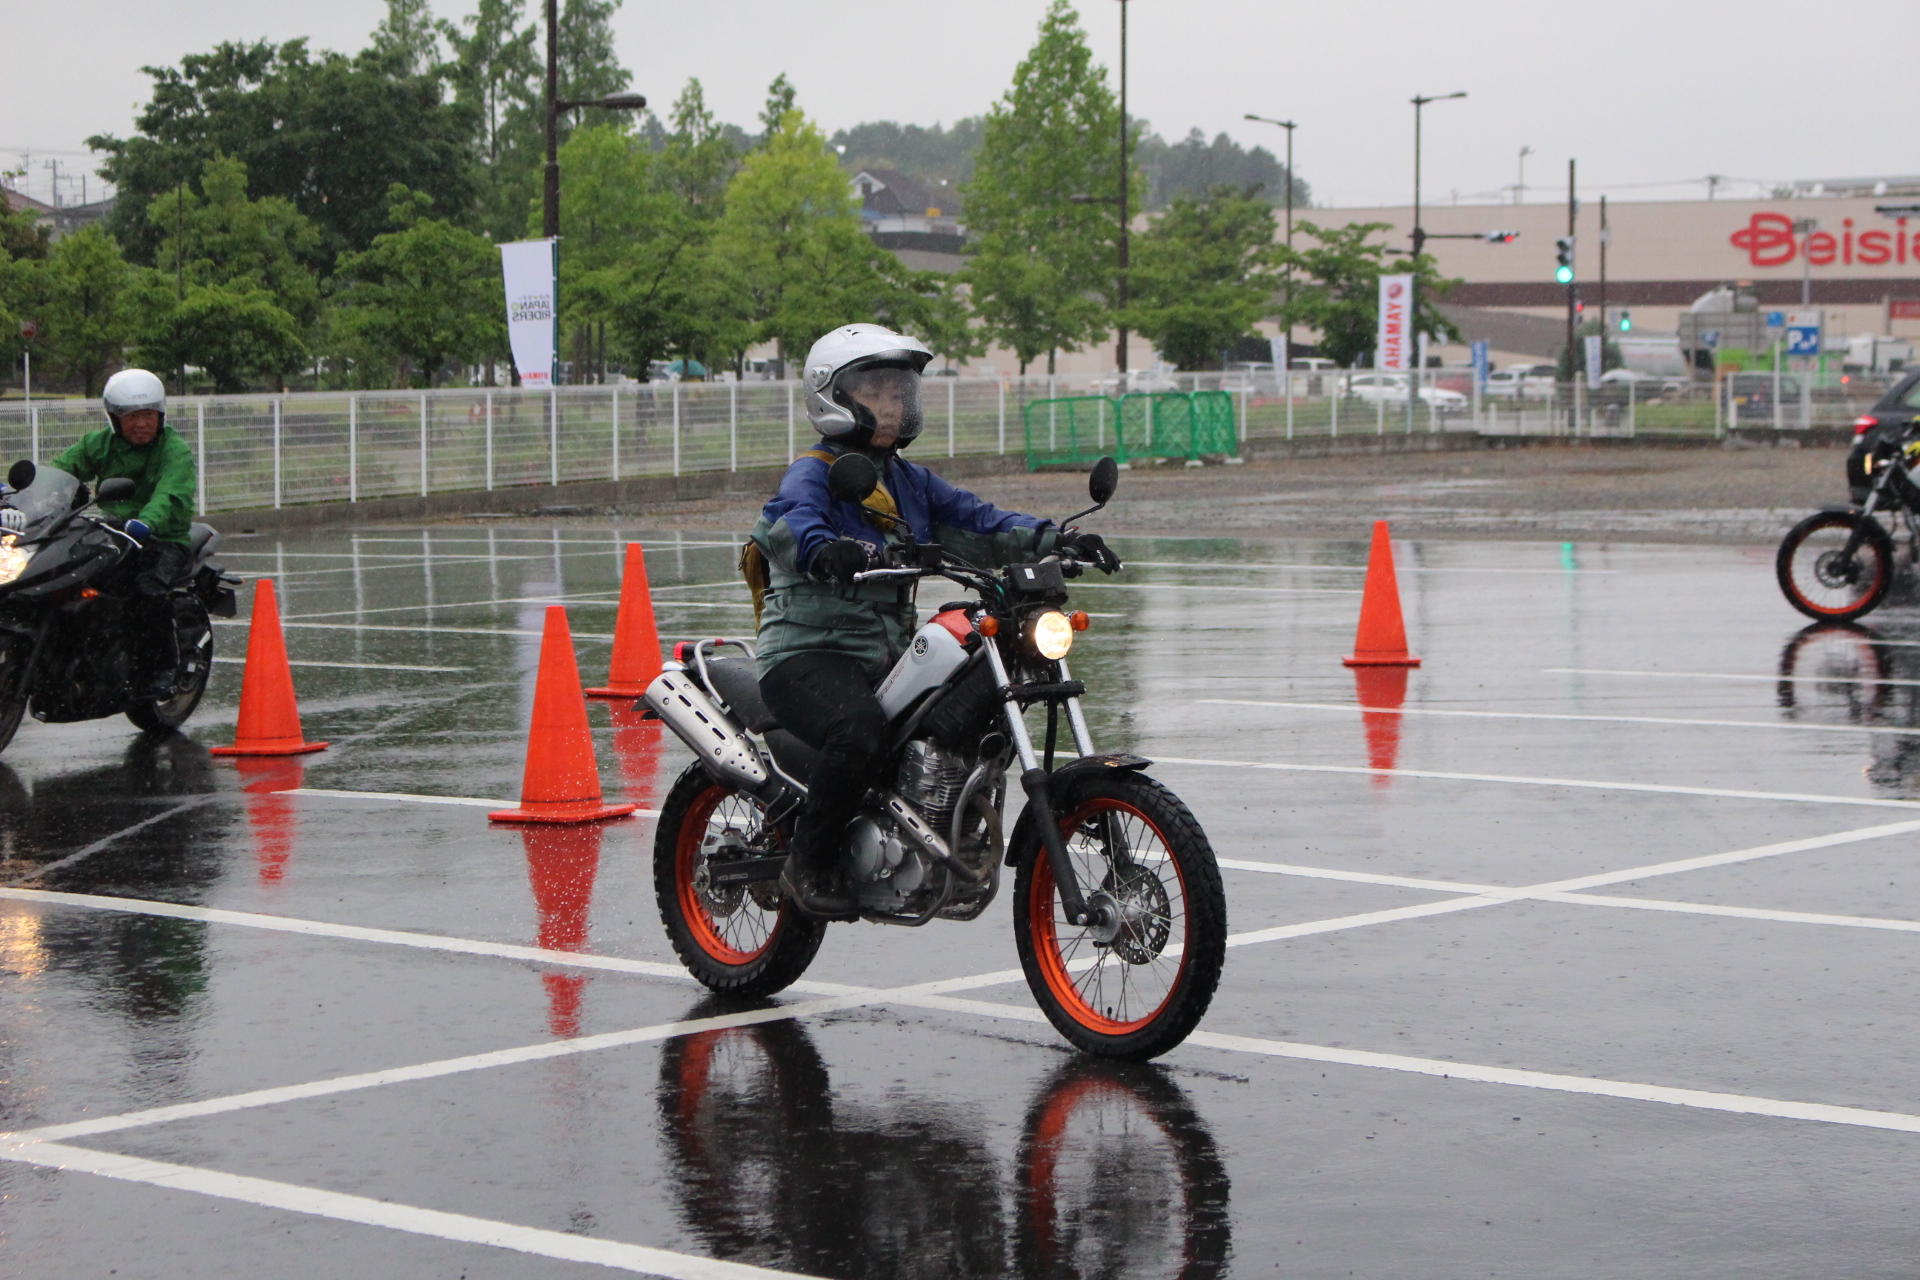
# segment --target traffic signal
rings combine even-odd
[[[1510,243],[1520,234],[1516,230],[1491,230],[1483,233],[1483,238],[1490,243]]]
[[[1556,263],[1555,278],[1558,283],[1571,284],[1575,278],[1574,267],[1574,252],[1575,238],[1571,235],[1559,237],[1556,241]]]
[[[1632,327],[1632,323],[1630,311],[1622,310],[1619,315],[1618,324],[1619,331],[1624,332],[1630,331]]]

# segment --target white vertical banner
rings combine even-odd
[[[498,246],[501,254],[510,344],[523,387],[551,387],[557,341],[555,307],[555,240],[549,239],[505,243]]]
[[[1288,365],[1289,361],[1288,350],[1289,340],[1287,334],[1283,333],[1270,337],[1270,349],[1272,362],[1274,366],[1276,383],[1276,393],[1283,396],[1287,394]]]
[[[1412,274],[1393,274],[1379,276],[1379,307],[1375,365],[1377,370],[1389,372],[1406,372],[1412,367],[1409,346],[1409,311],[1413,281]]]
[[[1601,334],[1584,334],[1584,356],[1586,384],[1591,391],[1600,388],[1603,369],[1603,339]]]

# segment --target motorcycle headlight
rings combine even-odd
[[[1035,617],[1029,626],[1028,638],[1036,652],[1042,657],[1049,660],[1057,660],[1064,657],[1072,647],[1074,632],[1069,617],[1056,610],[1048,610]]]
[[[10,584],[22,574],[32,558],[32,552],[20,545],[16,534],[0,535],[0,585]]]

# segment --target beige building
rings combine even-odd
[[[1583,201],[1575,223],[1576,294],[1585,304],[1584,319],[1599,318],[1602,299],[1611,319],[1626,309],[1637,335],[1674,333],[1678,315],[1702,294],[1722,284],[1749,282],[1762,310],[1798,310],[1804,295],[1825,314],[1828,343],[1856,335],[1920,336],[1920,216],[1890,216],[1876,211],[1876,205],[1920,206],[1915,196],[1607,203],[1604,238],[1599,200]],[[1488,338],[1497,363],[1550,357],[1564,341],[1567,287],[1554,281],[1556,239],[1569,233],[1566,204],[1531,203],[1524,205],[1424,205],[1421,218],[1429,235],[1474,235],[1496,230],[1519,233],[1510,243],[1490,243],[1482,239],[1429,239],[1426,248],[1444,274],[1464,281],[1447,298],[1445,306],[1469,338]],[[1405,207],[1318,209],[1296,212],[1296,246],[1302,242],[1301,221],[1333,226],[1366,221],[1389,224],[1379,239],[1390,245],[1406,246],[1412,209]],[[1464,363],[1467,349],[1454,345],[1439,352],[1448,363]],[[1795,230],[1801,219],[1812,219],[1813,227]]]

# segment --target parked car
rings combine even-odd
[[[1406,375],[1394,374],[1367,373],[1351,375],[1347,380],[1346,394],[1369,403],[1404,406],[1408,398],[1408,381]],[[1448,389],[1423,385],[1419,392],[1419,398],[1432,412],[1447,415],[1466,412],[1469,404],[1467,397]]]
[[[1865,501],[1871,478],[1868,465],[1873,449],[1884,440],[1891,444],[1920,412],[1920,368],[1908,372],[1888,389],[1869,409],[1854,420],[1854,439],[1846,462],[1846,478],[1851,502],[1858,504]]]
[[[1133,394],[1179,392],[1185,390],[1174,376],[1174,370],[1163,368],[1129,369],[1125,376],[1125,394]],[[1108,395],[1119,394],[1121,381],[1118,375],[1108,375],[1094,380],[1091,385],[1095,391]]]
[[[1772,371],[1734,371],[1726,375],[1722,393],[1742,417],[1773,414],[1776,378]],[[1783,404],[1798,404],[1801,394],[1798,377],[1783,374],[1778,377],[1778,393]]]
[[[1522,364],[1490,372],[1482,392],[1485,397],[1507,399],[1551,399],[1556,389],[1555,366],[1540,364]]]

